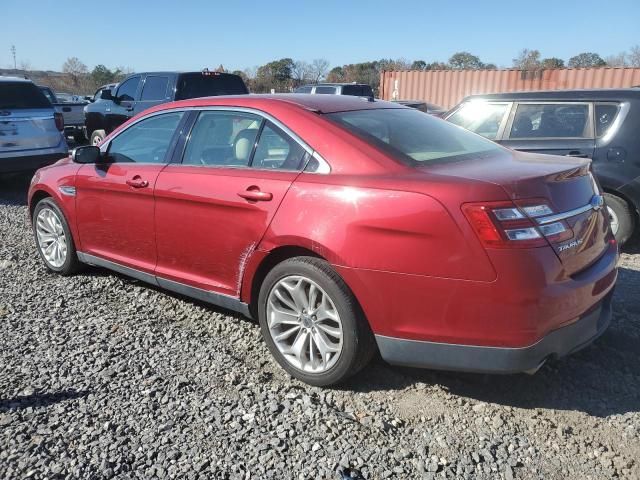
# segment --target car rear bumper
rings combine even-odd
[[[376,335],[376,339],[382,358],[391,364],[416,367],[484,373],[514,373],[535,370],[550,358],[559,358],[575,352],[587,346],[604,333],[610,323],[612,314],[611,302],[612,290],[596,307],[573,323],[555,330],[549,333],[532,345],[518,348],[454,344],[412,340]]]
[[[9,173],[36,170],[44,166],[50,165],[63,158],[68,155],[68,146],[63,140],[58,147],[39,150],[35,150],[27,152],[10,152],[6,154],[0,154],[0,173]]]

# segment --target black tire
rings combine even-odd
[[[617,241],[620,246],[624,245],[631,237],[634,232],[636,220],[634,212],[625,200],[612,194],[604,193],[606,204],[613,212],[617,218],[618,222],[618,226],[617,230],[614,234]]]
[[[258,315],[262,335],[270,351],[280,366],[292,376],[308,384],[316,386],[327,386],[341,383],[362,369],[370,361],[376,350],[375,339],[355,298],[340,276],[323,260],[312,257],[294,257],[277,264],[266,276],[261,286],[258,301]],[[272,289],[280,280],[291,275],[299,275],[310,279],[323,289],[329,296],[339,314],[342,325],[343,345],[342,350],[335,364],[325,372],[319,373],[306,372],[292,365],[278,349],[271,336],[267,320],[267,300]]]
[[[33,232],[37,250],[40,257],[48,270],[64,276],[72,275],[80,270],[81,264],[78,259],[74,242],[66,219],[62,211],[56,203],[51,197],[47,197],[38,202],[33,212],[32,220]],[[56,213],[60,221],[65,238],[67,247],[67,251],[65,260],[63,264],[59,266],[52,265],[46,258],[41,250],[36,229],[38,215],[45,207]]]
[[[90,140],[90,144],[92,145],[96,145],[103,140],[106,136],[106,132],[103,130],[96,130],[92,132]]]

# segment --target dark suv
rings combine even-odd
[[[132,74],[118,84],[114,91],[105,87],[101,93],[101,101],[90,104],[85,107],[85,127],[87,137],[94,146],[100,143],[104,137],[130,118],[144,110],[156,105],[177,100],[222,95],[249,94],[248,89],[240,76],[232,74],[217,72],[211,72],[205,69],[201,72],[152,72]]]
[[[513,149],[538,153],[590,158],[593,160],[593,169],[604,191],[614,233],[620,244],[625,243],[638,228],[640,205],[640,88],[617,89],[520,92],[471,96],[466,98],[444,116],[445,119]]]

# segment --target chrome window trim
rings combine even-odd
[[[539,225],[544,225],[567,219],[581,214],[589,211],[594,209],[591,204],[587,204],[587,205],[568,211],[556,214],[535,218],[535,219]]]
[[[618,131],[625,119],[630,109],[630,101],[625,101],[623,102],[595,102],[594,107],[594,129],[595,127],[595,108],[599,105],[614,105],[619,106],[620,109],[612,125],[610,126],[605,135],[596,138],[597,142],[605,144],[609,142],[615,135]]]
[[[204,106],[202,107],[194,106],[192,107],[179,107],[161,110],[144,115],[120,131],[107,142],[103,143],[100,147],[101,152],[105,153],[112,141],[124,132],[138,123],[151,117],[163,114],[180,112],[201,111],[218,111],[237,112],[253,114],[271,122],[283,131],[298,144],[311,156],[317,159],[323,171],[309,172],[305,173],[327,174],[331,172],[330,164],[323,158],[299,136],[283,123],[271,115],[261,110],[248,107],[222,106]],[[268,169],[263,169],[246,166],[224,166],[188,165],[190,166],[210,168],[236,168],[259,171],[302,172],[304,168],[296,170]],[[169,163],[164,164],[167,166],[174,165],[184,165],[181,163]],[[149,162],[148,164],[158,165],[158,164]],[[142,165],[146,163],[135,163],[138,165]]]

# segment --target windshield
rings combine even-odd
[[[413,165],[420,165],[434,161],[451,161],[473,156],[501,151],[503,149],[492,142],[442,120],[413,109],[401,108],[397,109],[377,109],[341,112],[326,115],[358,136],[393,155],[394,157]]]
[[[51,104],[39,88],[34,84],[27,82],[0,82],[0,109],[24,109],[51,108]]]

